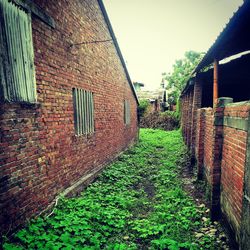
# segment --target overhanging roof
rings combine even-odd
[[[190,80],[194,78],[195,73],[199,73],[203,68],[213,63],[214,59],[219,61],[228,57],[250,50],[250,34],[249,30],[250,24],[250,0],[245,0],[243,4],[237,11],[229,21],[225,28],[219,35],[215,41],[198,65],[193,71],[186,85],[181,94],[182,97],[192,84],[191,85]]]
[[[193,72],[198,72],[205,67],[213,63],[214,59],[221,60],[225,58],[245,51],[250,49],[250,31],[249,33],[250,25],[250,0],[246,0],[243,4],[234,15],[224,29],[217,38],[213,45],[210,48],[206,54]]]

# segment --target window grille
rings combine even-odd
[[[75,131],[76,135],[90,134],[94,132],[94,108],[93,93],[89,91],[83,90],[84,89],[73,88],[73,95],[74,115],[74,121]]]
[[[36,102],[36,92],[34,66],[34,59],[32,37],[31,18],[30,14],[26,12],[12,3],[6,0],[0,0],[0,99],[11,102]]]
[[[128,100],[125,100],[124,103],[124,121],[126,125],[129,125],[130,123],[130,104]]]

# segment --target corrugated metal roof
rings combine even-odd
[[[229,21],[224,29],[217,38],[206,54],[193,72],[199,72],[203,68],[212,63],[213,63],[214,59],[221,60],[225,58],[242,52],[250,49],[250,34],[249,30],[250,22],[250,1],[246,0]]]
[[[191,81],[189,80],[194,78],[195,73],[199,73],[204,67],[208,66],[213,63],[214,59],[219,60],[219,61],[228,57],[250,50],[250,34],[249,30],[250,24],[250,0],[245,0],[244,2],[238,9],[226,25],[222,32],[219,35],[213,44],[209,49],[198,65],[193,71],[181,95],[183,95],[189,88],[192,85],[188,83]]]

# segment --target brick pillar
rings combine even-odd
[[[203,163],[204,155],[204,143],[205,125],[205,109],[199,109],[197,112],[197,123],[196,136],[195,141],[196,139],[195,150],[195,155],[197,164],[197,176],[198,180],[202,180],[203,179],[204,169]]]
[[[193,99],[193,90],[192,88],[189,92],[188,106],[187,119],[188,128],[187,135],[187,145],[190,150],[191,147],[191,138],[192,132],[191,134],[192,126],[192,115]]]
[[[181,119],[180,123],[181,121],[181,127],[182,135],[184,138],[184,121],[185,107],[185,95],[181,97]]]
[[[211,220],[215,220],[219,219],[220,215],[220,191],[221,169],[222,148],[223,144],[223,129],[224,109],[225,105],[234,102],[232,98],[223,97],[216,99],[218,100],[214,109],[214,120],[213,139],[213,143],[212,148],[213,146],[211,173]]]
[[[249,113],[248,120],[248,130],[247,143],[246,162],[244,172],[244,186],[242,214],[241,228],[240,239],[240,250],[249,249],[250,243],[250,115]]]
[[[179,113],[180,117],[180,126],[182,131],[182,127],[183,113],[183,96],[181,96],[179,100],[179,108],[180,106],[179,110],[180,114]]]
[[[183,124],[183,134],[185,143],[186,143],[187,133],[187,113],[188,107],[187,109],[188,105],[188,95],[189,94],[185,93],[184,100],[183,115],[183,121],[181,122],[183,122],[182,126]]]
[[[185,142],[187,145],[188,131],[188,115],[189,101],[189,91],[186,96],[186,105],[185,120]]]
[[[193,95],[192,110],[192,114],[191,123],[192,121],[191,128],[191,142],[190,140],[191,146],[191,153],[192,157],[195,157],[195,147],[196,139],[197,130],[196,132],[197,120],[197,110],[202,107],[201,106],[201,105],[202,87],[200,82],[197,77],[195,80]]]

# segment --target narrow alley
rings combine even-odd
[[[179,130],[167,132],[162,130],[140,129],[140,140],[138,144],[119,156],[117,160],[105,168],[101,175],[78,197],[70,198],[61,198],[50,214],[33,220],[27,227],[16,233],[11,243],[5,243],[4,249],[141,249],[229,249],[226,236],[222,231],[217,222],[212,223],[209,218],[209,210],[201,201],[190,196],[184,189],[184,183],[188,181],[183,181],[181,173],[188,162],[188,155]]]

